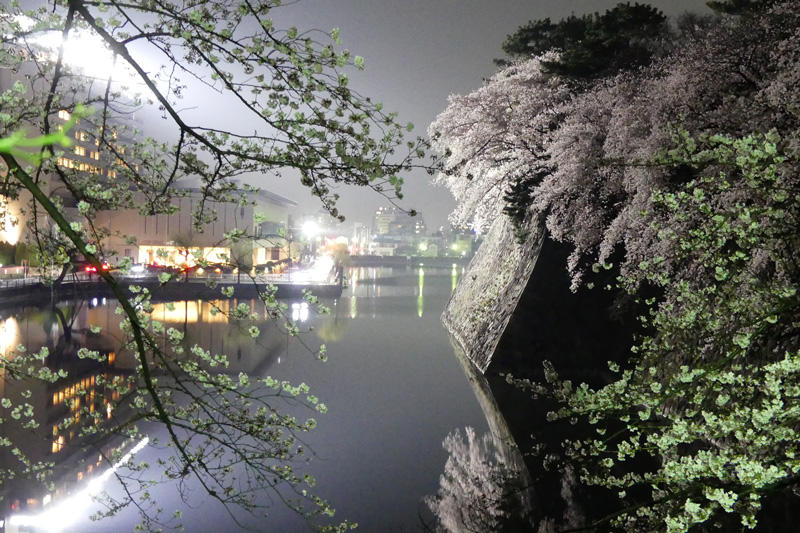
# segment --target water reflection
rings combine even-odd
[[[25,371],[24,375],[5,364],[1,365],[0,390],[4,406],[30,406],[31,417],[2,415],[5,419],[0,429],[0,437],[13,444],[0,446],[0,512],[5,517],[15,515],[20,526],[33,524],[48,530],[61,511],[39,514],[42,509],[65,509],[60,503],[70,495],[83,494],[91,482],[110,470],[129,443],[114,436],[117,426],[129,423],[132,408],[127,403],[135,389],[137,360],[132,353],[120,348],[123,339],[120,329],[121,316],[102,297],[85,301],[65,302],[51,308],[26,308],[14,310],[16,316],[0,317],[0,354],[9,362],[14,361],[17,347],[23,344],[29,354],[45,349],[46,356],[38,364],[62,376],[52,383],[30,376],[38,371],[38,366]],[[263,375],[286,346],[286,334],[276,335],[271,332],[279,327],[263,327],[255,339],[248,328],[252,321],[229,319],[230,308],[244,306],[254,313],[258,307],[255,300],[207,302],[191,301],[155,303],[151,319],[182,331],[189,346],[196,342],[214,353],[227,354],[229,365],[225,371],[232,374]],[[35,465],[42,462],[52,463],[52,487],[44,479],[31,474],[17,475],[17,470],[28,463]],[[308,320],[309,310],[306,302],[297,302],[293,308],[300,322]],[[169,342],[166,330],[160,341],[165,347]]]
[[[466,441],[458,428],[444,439],[443,447],[449,454],[437,494],[424,500],[433,513],[437,523],[436,530],[457,533],[468,531],[478,531],[486,533],[506,531],[524,531],[532,529],[532,518],[529,507],[527,478],[513,456],[508,453],[508,446],[498,446],[490,432],[477,437],[472,427],[466,427],[465,431]]]
[[[309,383],[313,392],[331,408],[310,435],[308,444],[326,460],[315,462],[309,470],[318,478],[318,489],[336,505],[338,517],[357,520],[365,531],[416,530],[420,498],[435,491],[438,478],[446,458],[440,442],[453,427],[473,426],[485,430],[485,421],[467,381],[454,359],[446,335],[437,318],[451,292],[453,275],[449,268],[425,268],[421,275],[419,269],[352,269],[349,273],[350,286],[338,301],[328,301],[332,314],[319,318],[311,310],[303,328],[314,331],[306,339],[328,343],[330,360],[323,365],[294,343],[290,349],[285,329],[263,323],[263,306],[252,300],[219,301],[214,305],[198,300],[156,303],[152,319],[184,333],[187,345],[199,344],[213,353],[227,354],[231,365],[225,372],[264,376],[268,370],[279,379]],[[38,406],[53,402],[51,393],[62,391],[55,400],[63,410],[56,420],[72,417],[71,401],[80,397],[80,409],[90,409],[92,396],[108,427],[124,416],[122,398],[112,399],[111,419],[107,418],[105,387],[97,385],[98,376],[125,377],[137,364],[118,346],[122,338],[113,301],[104,305],[100,297],[95,305],[92,301],[62,307],[62,317],[46,309],[15,310],[17,332],[9,336],[8,346],[62,346],[62,354],[46,362],[69,371],[69,377],[48,388],[32,391]],[[84,441],[69,438],[69,429],[59,428],[64,447],[53,453],[53,428],[44,424],[31,445],[43,459],[53,459],[59,469],[58,494],[4,483],[2,489],[17,506],[11,513],[36,514],[83,490],[91,480],[115,464],[105,458],[118,448],[118,457],[133,444],[115,441],[84,450]],[[200,511],[184,515],[188,531],[203,531],[211,523],[222,524],[217,530],[237,530],[218,509],[199,500],[200,488],[192,485]],[[95,525],[84,519],[74,531],[131,531],[139,517],[123,516]],[[243,304],[261,315],[259,336],[254,340],[246,327],[253,322],[229,320],[227,312]],[[268,527],[276,531],[301,531],[293,513],[273,507]],[[160,507],[170,510],[182,507],[175,485],[151,489]],[[74,353],[85,343],[106,351],[103,362],[80,360]],[[156,453],[150,446],[136,458],[154,465]],[[302,302],[286,301],[288,314],[302,311]],[[148,430],[149,437],[163,440],[163,434]],[[91,325],[101,326],[101,334],[92,334]],[[2,437],[11,430],[4,424],[0,429]],[[50,415],[37,409],[46,422]],[[166,333],[158,342],[168,343]],[[7,332],[16,331],[9,321]],[[376,479],[376,470],[386,474]]]
[[[423,316],[424,306],[424,270],[420,265],[419,272],[418,292],[417,303],[417,313],[420,318]]]
[[[423,499],[433,516],[434,524],[425,529],[440,532],[459,533],[467,531],[486,533],[533,531],[540,533],[555,533],[563,531],[594,530],[586,526],[586,518],[580,501],[586,501],[586,494],[580,494],[578,479],[572,466],[554,461],[548,472],[540,472],[534,489],[532,479],[514,442],[505,438],[499,439],[495,431],[490,431],[478,437],[472,427],[465,427],[464,435],[457,429],[447,435],[442,444],[448,455],[437,493]],[[539,499],[535,498],[537,491],[542,495]]]
[[[12,316],[7,318],[0,323],[0,356],[6,356],[9,354],[10,348],[17,346],[19,343],[19,327],[15,317]]]
[[[52,533],[57,533],[71,526],[85,514],[87,514],[94,498],[99,495],[107,481],[122,467],[149,443],[149,437],[144,437],[120,459],[104,472],[85,484],[84,488],[51,505],[52,495],[48,494],[43,497],[42,502],[44,510],[33,514],[16,513],[7,518],[8,523],[12,528],[39,529]],[[99,459],[97,467],[101,464]]]
[[[47,505],[53,505],[75,491],[76,487],[97,474],[122,443],[119,439],[100,439],[97,435],[114,430],[118,422],[117,411],[125,415],[128,411],[123,399],[131,390],[134,361],[116,353],[117,339],[99,329],[90,327],[91,302],[77,302],[46,309],[27,309],[1,321],[2,355],[7,359],[3,369],[2,390],[3,406],[29,407],[29,415],[15,416],[12,411],[4,421],[0,434],[7,444],[0,447],[0,492],[3,516],[35,512]],[[31,352],[42,350],[42,362],[26,363],[24,368],[6,369],[15,358],[18,345],[24,345]],[[26,464],[35,470],[42,461],[52,465],[51,486],[42,476],[18,470]],[[32,377],[41,365],[62,376],[55,383]],[[82,349],[94,352],[90,357]]]
[[[377,267],[354,267],[349,270],[348,285],[343,297],[347,299],[349,319],[356,319],[365,315],[376,319],[381,317],[376,313],[375,301],[379,298],[404,298],[410,295],[414,296],[414,312],[418,318],[429,318],[426,314],[426,299],[433,295],[432,291],[436,291],[436,296],[444,296],[452,292],[463,274],[461,267],[425,267],[417,265],[412,267],[395,268]],[[436,280],[435,286],[425,282],[426,278]]]
[[[309,306],[307,302],[296,302],[291,304],[291,320],[296,323],[299,322],[306,322],[309,317]]]

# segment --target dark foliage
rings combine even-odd
[[[527,58],[554,49],[562,53],[557,61],[549,62],[547,66],[551,72],[573,79],[589,80],[612,75],[619,71],[648,64],[652,55],[653,43],[666,32],[665,16],[657,9],[644,4],[621,3],[602,14],[596,13],[579,17],[573,15],[553,24],[548,18],[531,21],[509,36],[503,44],[503,49],[511,59]],[[508,60],[495,60],[500,65],[508,64]]]

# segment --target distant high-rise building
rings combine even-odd
[[[377,235],[410,236],[418,236],[425,235],[426,231],[426,227],[424,221],[420,215],[412,216],[408,213],[395,207],[382,207],[377,210],[373,220],[373,233]]]
[[[414,231],[415,235],[423,236],[426,235],[427,231],[426,225],[424,220],[420,214],[415,217],[416,219],[414,226]]]
[[[364,224],[359,222],[355,222],[351,243],[357,253],[366,253],[370,240],[370,233],[369,228]]]
[[[373,233],[380,235],[385,235],[390,233],[391,227],[397,215],[398,211],[395,207],[380,207],[376,212],[373,218]]]

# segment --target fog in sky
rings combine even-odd
[[[385,111],[398,111],[400,123],[412,122],[415,126],[414,135],[424,135],[429,124],[445,108],[448,95],[467,93],[481,86],[483,80],[495,72],[494,58],[502,57],[501,45],[506,36],[530,20],[546,17],[557,20],[574,13],[603,12],[619,1],[553,0],[297,0],[272,11],[276,27],[284,28],[295,24],[301,31],[315,28],[327,32],[334,28],[341,28],[342,47],[366,59],[365,71],[348,70],[352,88],[383,103]],[[420,169],[403,176],[405,180],[403,207],[416,209],[425,220],[431,231],[445,224],[454,204],[448,190],[431,185],[432,177]],[[370,190],[341,186],[339,207],[350,223],[358,221],[370,224],[376,208],[389,202]],[[298,213],[315,213],[320,205],[290,173],[280,177],[266,176],[252,182],[260,187],[285,196],[299,203]],[[671,18],[688,11],[709,13],[704,0],[652,1]],[[218,119],[225,114],[225,104],[205,99],[196,109],[198,117],[211,113]]]

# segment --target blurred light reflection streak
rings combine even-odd
[[[145,437],[116,463],[100,475],[91,480],[85,488],[78,492],[67,497],[46,510],[34,515],[15,514],[7,520],[10,526],[41,529],[51,532],[60,532],[87,514],[83,511],[92,503],[94,497],[102,491],[102,486],[118,469],[124,465],[137,453],[149,443],[149,437]]]

